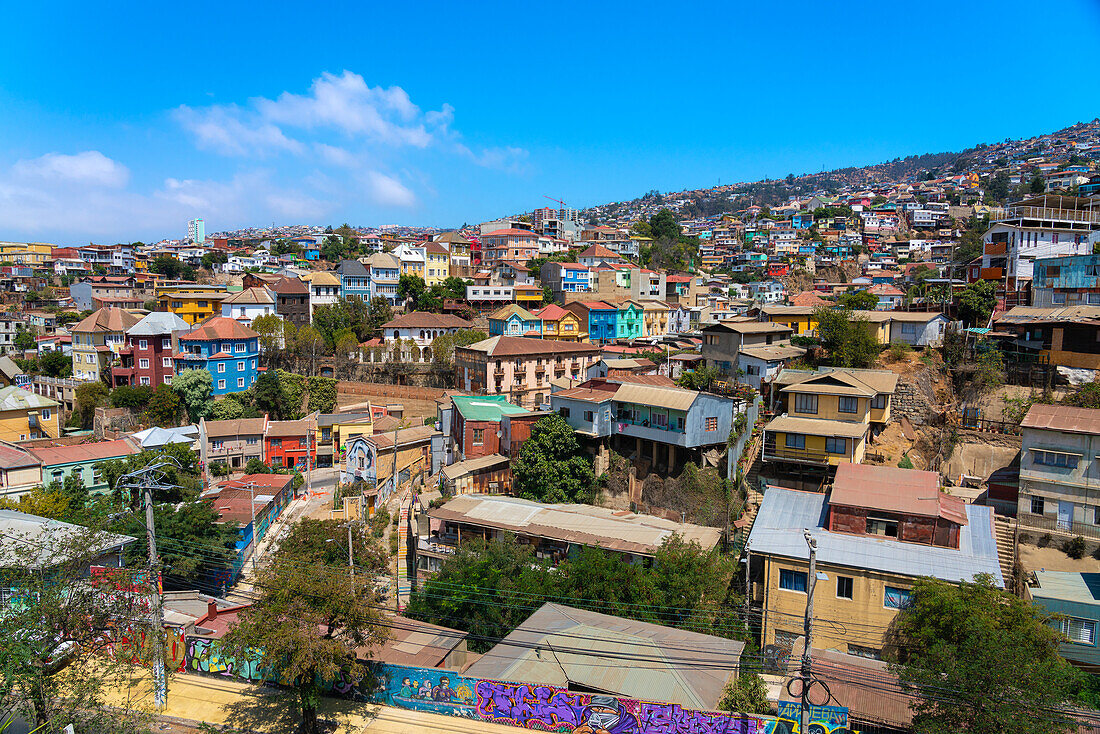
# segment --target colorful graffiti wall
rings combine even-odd
[[[540,731],[573,734],[794,734],[798,731],[797,716],[789,718],[790,706],[774,717],[692,710],[679,705],[594,694],[580,694],[552,686],[502,682],[464,677],[444,669],[429,669],[392,665],[377,665],[371,687],[365,690],[348,677],[328,683],[322,688],[327,694],[414,710],[449,715]],[[252,662],[239,663],[219,655],[215,641],[190,636],[187,640],[185,669],[191,672],[235,677],[259,682],[265,678],[261,670]],[[846,708],[818,707],[808,734],[848,734]]]

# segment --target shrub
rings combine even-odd
[[[912,351],[912,347],[906,342],[896,340],[890,343],[888,350],[890,360],[896,362],[907,358]]]
[[[1037,547],[1047,547],[1051,543],[1052,537],[1050,533],[1046,533],[1040,537],[1037,543]]]
[[[390,514],[384,505],[376,509],[374,514],[370,521],[372,534],[376,537],[380,538],[385,534],[385,530],[390,521]]]
[[[227,464],[223,462],[213,462],[210,466],[210,471],[213,476],[220,477],[229,476],[230,470]]]
[[[896,465],[900,468],[907,469],[913,469],[914,465],[908,455],[903,455]]]
[[[1061,549],[1072,559],[1080,559],[1084,556],[1086,549],[1086,542],[1082,536],[1077,536],[1064,542]]]

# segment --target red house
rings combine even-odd
[[[316,420],[313,415],[304,419],[295,421],[270,421],[265,436],[265,454],[268,465],[274,468],[289,468],[298,467],[303,470],[316,466],[316,449],[315,430]]]
[[[171,384],[175,371],[173,355],[179,351],[178,336],[192,328],[181,318],[172,312],[151,312],[126,331],[126,344],[119,352],[120,365],[112,367],[111,374],[113,386],[125,385],[136,386],[141,385],[153,387],[163,384]]]

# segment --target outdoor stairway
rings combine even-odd
[[[746,506],[742,518],[748,521],[745,529],[746,533],[751,526],[763,500],[763,495],[760,491],[760,473],[762,466],[761,451],[756,443],[756,454],[744,477],[744,481],[747,489],[747,497]]]
[[[1015,590],[1015,534],[1012,519],[998,515],[994,515],[994,527],[998,556],[1006,590],[1012,594]]]

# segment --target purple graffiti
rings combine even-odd
[[[642,702],[639,716],[640,730],[645,734],[756,734],[760,728],[758,719],[738,716],[733,717],[722,714],[686,709],[677,704],[663,704]]]
[[[506,720],[524,728],[542,728],[548,730],[561,730],[566,726],[572,728],[579,724],[578,709],[583,707],[580,701],[566,691],[549,686],[517,685],[481,680],[476,683],[477,703],[477,713],[479,717],[491,721]],[[532,727],[529,722],[537,725]]]

